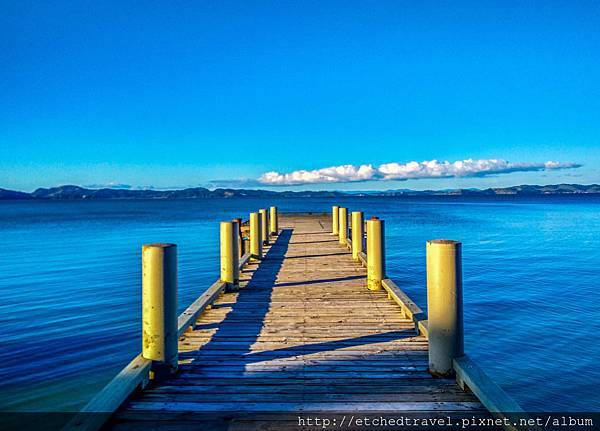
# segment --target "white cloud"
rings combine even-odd
[[[549,161],[542,163],[514,163],[499,159],[468,159],[454,162],[432,160],[420,162],[412,161],[404,164],[395,162],[382,164],[375,168],[372,164],[354,165],[343,165],[313,170],[299,170],[288,173],[268,172],[259,177],[259,183],[266,185],[291,185],[351,182],[375,180],[400,180],[432,178],[466,177],[505,174],[513,172],[538,171],[577,168],[582,165],[573,163]]]
[[[316,170],[300,170],[285,174],[281,174],[276,172],[267,172],[260,177],[259,181],[264,184],[274,184],[278,185],[301,184],[330,183],[360,181],[370,180],[376,175],[377,171],[372,165],[363,165],[359,166],[349,165],[341,165],[341,166],[325,168]]]

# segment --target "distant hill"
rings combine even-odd
[[[9,190],[0,188],[0,199],[29,199],[31,198],[31,194],[22,192]]]
[[[417,196],[421,195],[442,196],[483,196],[506,195],[521,195],[525,196],[544,195],[563,195],[586,194],[600,194],[600,185],[594,184],[590,185],[568,184],[559,184],[555,185],[522,185],[503,188],[471,189],[430,190],[421,191],[407,190],[392,190],[378,193],[378,195],[393,196]]]
[[[344,195],[340,192],[324,191],[302,191],[296,192],[288,191],[278,192],[262,190],[230,189],[219,188],[214,190],[200,187],[177,190],[149,190],[113,189],[109,188],[93,189],[72,185],[65,185],[51,188],[39,188],[31,193],[27,193],[0,189],[0,199],[37,199],[70,200],[93,199],[188,199],[211,198],[250,197],[332,197]]]
[[[542,186],[536,185],[522,185],[504,188],[431,190],[419,191],[407,189],[382,191],[354,191],[350,192],[330,191],[283,191],[279,192],[263,190],[231,189],[220,188],[213,190],[201,187],[183,189],[179,190],[138,190],[105,188],[99,189],[93,189],[72,185],[67,185],[50,188],[39,188],[31,193],[0,189],[0,200],[19,199],[58,200],[105,199],[190,199],[213,198],[250,197],[296,197],[300,198],[311,197],[371,196],[484,196],[507,195],[533,196],[540,195],[557,195],[600,194],[600,185],[559,184]]]

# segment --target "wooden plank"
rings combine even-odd
[[[117,431],[164,431],[199,430],[258,431],[284,431],[321,429],[322,425],[318,427],[314,426],[299,427],[298,422],[299,416],[306,417],[306,413],[296,414],[284,414],[273,412],[230,412],[226,415],[212,414],[205,412],[201,414],[192,414],[181,412],[137,411],[120,412],[118,416]],[[486,418],[490,415],[481,410],[448,411],[438,410],[434,412],[420,412],[419,418],[445,418],[449,416],[457,419],[464,418],[468,420],[474,420],[479,417]],[[346,424],[346,426],[334,428],[357,430],[359,429],[372,430],[376,428],[362,426],[353,427]],[[474,427],[478,430],[494,431],[502,429],[498,427]],[[338,418],[338,423],[342,425],[342,415],[330,412]],[[434,428],[412,426],[413,430],[418,428],[429,430]],[[385,427],[382,429],[409,429],[397,427]],[[446,427],[451,430],[456,427]],[[334,429],[331,425],[328,429]]]
[[[461,411],[480,410],[482,405],[478,402],[407,402],[355,403],[347,402],[301,403],[284,403],[280,402],[268,403],[204,403],[182,402],[147,402],[133,401],[128,406],[129,410],[137,411],[186,412],[276,412],[331,412],[377,412],[381,411],[408,412]]]
[[[135,358],[97,394],[91,400],[63,429],[66,431],[95,431],[99,429],[113,412],[140,386],[144,386],[148,379],[151,365],[151,361],[144,358],[140,354]]]
[[[250,253],[246,253],[240,258],[239,263],[239,269],[241,269],[247,264],[251,257],[251,255]]]
[[[450,394],[465,394],[454,382],[445,385],[427,384],[418,385],[411,381],[407,384],[392,386],[385,382],[378,384],[374,382],[365,382],[365,384],[356,385],[340,384],[336,385],[332,382],[326,385],[315,385],[311,387],[307,386],[303,389],[313,394],[376,394],[435,394],[439,393]],[[209,383],[201,385],[179,385],[170,382],[145,392],[148,394],[163,393],[175,394],[179,393],[192,394],[242,394],[246,393],[257,394],[265,393],[276,394],[298,394],[298,388],[296,384],[284,383],[276,385],[250,385],[234,386],[230,383],[221,385]]]
[[[144,402],[175,402],[214,403],[218,402],[229,403],[237,402],[244,403],[253,403],[306,402],[314,403],[335,402],[348,402],[359,403],[370,402],[374,403],[385,402],[467,402],[472,401],[472,396],[464,392],[408,393],[395,392],[373,393],[337,393],[333,392],[323,393],[309,393],[296,391],[292,393],[271,393],[267,392],[255,393],[193,393],[176,391],[167,393],[163,392],[148,391],[145,395]]]
[[[384,369],[391,371],[402,371],[406,370],[417,371],[427,371],[428,367],[428,361],[424,359],[414,359],[416,360],[398,358],[386,361],[378,361],[356,360],[341,362],[332,361],[328,360],[319,362],[313,361],[287,361],[283,359],[279,361],[259,361],[255,362],[251,361],[235,360],[226,361],[214,360],[213,361],[203,358],[202,365],[204,371],[210,370],[231,371],[243,370],[246,371],[281,371],[285,370],[296,371],[300,370],[319,371],[334,371],[338,372],[355,371],[378,371]],[[182,371],[189,370],[194,370],[198,367],[197,358],[194,360],[180,362],[180,368]]]
[[[422,320],[418,322],[418,328],[419,334],[424,336],[427,338],[429,337],[428,322],[428,320]]]
[[[359,260],[365,268],[367,265],[367,256],[365,252],[359,252],[358,255]]]
[[[278,360],[287,361],[294,361],[315,362],[321,360],[334,363],[337,361],[352,360],[361,361],[384,361],[389,359],[393,361],[404,360],[415,360],[419,358],[428,359],[427,345],[421,347],[409,350],[397,350],[381,351],[374,355],[367,351],[335,350],[308,352],[301,350],[294,352],[287,349],[283,353],[272,350],[255,354],[242,349],[239,354],[234,351],[220,350],[205,351],[203,350],[195,350],[191,352],[181,352],[181,356],[182,360],[192,358],[197,361],[202,359],[211,360],[242,360],[247,363],[252,362],[261,362]]]
[[[285,329],[278,332],[270,332],[262,331],[257,335],[249,333],[245,334],[230,334],[217,330],[196,331],[194,335],[194,341],[240,341],[252,343],[259,341],[264,342],[295,342],[300,341],[307,344],[322,342],[336,342],[350,339],[358,337],[369,337],[369,341],[377,341],[381,342],[389,340],[390,336],[386,335],[389,331],[385,330],[381,331],[373,328],[370,332],[358,330],[355,332],[347,332],[334,334],[319,332],[293,331]],[[337,342],[336,345],[341,345]]]
[[[382,285],[394,301],[399,305],[400,305],[405,313],[410,319],[415,320],[415,316],[421,316],[423,312],[420,307],[409,298],[390,278],[382,280]]]
[[[523,416],[524,412],[519,405],[479,367],[466,355],[461,357],[454,359],[453,364],[459,386],[466,387],[471,390],[494,417],[509,419],[503,427],[508,430],[512,431],[523,430],[531,430],[531,427],[522,427],[514,426],[514,419],[518,416]]]
[[[427,319],[426,315],[417,304],[413,301],[390,279],[382,279],[382,285],[394,301],[400,306],[407,317],[413,320],[416,329],[420,332],[422,328],[419,324],[419,322]],[[426,333],[428,336],[428,328],[426,328]]]
[[[182,336],[187,329],[195,322],[197,318],[224,290],[227,284],[218,280],[212,285],[178,317],[178,336]]]
[[[302,334],[278,335],[269,335],[241,336],[214,334],[199,334],[196,331],[186,338],[197,343],[210,342],[214,345],[251,345],[260,346],[268,344],[284,347],[288,344],[300,342],[304,345],[320,344],[324,342],[335,343],[335,347],[348,346],[354,346],[360,344],[376,344],[381,345],[384,343],[391,345],[403,344],[412,342],[414,333],[410,330],[405,330],[394,336],[388,335],[386,333],[366,334],[359,337],[337,336],[334,334],[306,335]],[[317,347],[321,348],[324,347],[320,345]]]
[[[427,370],[424,366],[420,369],[396,371],[387,371],[382,368],[375,368],[371,371],[348,369],[336,369],[320,371],[312,371],[310,366],[301,368],[288,370],[283,369],[277,370],[246,370],[241,367],[214,370],[195,367],[188,369],[182,369],[179,375],[182,379],[187,377],[194,378],[204,377],[215,378],[251,376],[269,379],[293,378],[300,375],[304,378],[328,378],[332,379],[340,377],[345,379],[349,378],[372,379],[413,378],[417,377],[430,378]]]
[[[264,375],[257,373],[250,373],[244,376],[212,377],[197,375],[187,375],[178,379],[171,380],[167,383],[174,386],[185,387],[225,386],[229,388],[236,388],[240,391],[252,393],[257,387],[263,388],[268,391],[274,388],[282,388],[287,387],[291,389],[291,385],[296,385],[295,392],[309,392],[316,387],[337,387],[337,392],[345,393],[345,386],[361,386],[378,387],[381,392],[394,392],[393,387],[398,386],[430,386],[433,379],[420,374],[406,375],[386,379],[382,377],[374,378],[359,378],[347,376],[329,377],[317,376],[311,377],[287,376],[279,378],[275,377],[265,379]],[[473,394],[458,389],[460,393],[468,394],[469,401],[478,401]],[[149,392],[145,392],[131,400],[143,400]],[[458,388],[456,382],[452,383]],[[480,403],[480,408],[485,408]]]

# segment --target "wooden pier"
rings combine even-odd
[[[368,290],[366,264],[369,250],[352,252],[352,239],[362,238],[362,216],[352,224],[360,223],[361,236],[349,235],[345,223],[332,227],[332,215],[277,214],[272,210],[270,214],[279,219],[269,224],[277,234],[271,235],[259,261],[246,252],[239,259],[239,285],[232,289],[221,279],[200,296],[178,319],[178,371],[151,381],[152,360],[139,355],[67,425],[68,429],[160,430],[195,429],[288,429],[312,429],[299,427],[301,418],[338,414],[338,422],[344,415],[381,413],[399,415],[418,413],[419,417],[504,417],[507,412],[518,413],[521,409],[464,354],[450,359],[452,371],[447,378],[433,377],[430,366],[427,316],[391,279],[381,278],[381,290]],[[340,242],[340,225],[345,231]]]

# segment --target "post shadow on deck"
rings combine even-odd
[[[242,355],[250,352],[253,344],[257,341],[261,331],[265,317],[269,310],[272,292],[276,284],[277,276],[283,264],[292,234],[292,229],[283,229],[261,261],[257,263],[249,281],[239,292],[235,303],[229,304],[224,304],[220,306],[230,306],[231,310],[219,324],[215,333],[207,343],[200,348],[198,352],[212,349],[221,342],[226,340],[230,337],[238,336],[241,329],[240,345],[236,352]],[[246,298],[250,299],[249,303],[253,305],[252,309],[253,315],[248,319],[239,319],[240,316],[248,316],[248,308],[244,303]],[[239,367],[231,367],[233,375],[246,367],[242,360]],[[197,325],[196,329],[202,329],[203,325]],[[214,309],[220,305],[213,305]]]
[[[239,360],[239,366],[231,368],[232,374],[245,370],[246,365],[274,358],[285,358],[295,356],[301,351],[308,353],[332,351],[345,347],[358,346],[412,337],[416,335],[415,330],[403,330],[310,344],[256,352],[251,351],[252,346],[257,342],[264,324],[264,320],[270,308],[272,291],[279,286],[285,286],[354,280],[365,276],[351,276],[294,283],[276,283],[278,273],[283,265],[293,231],[292,229],[283,229],[261,262],[257,265],[245,287],[239,291],[236,302],[213,305],[213,308],[220,308],[231,307],[231,310],[221,322],[203,325],[196,325],[194,329],[218,329],[206,344],[199,348],[198,353],[217,348],[219,343],[223,341],[230,341],[232,337],[238,336],[241,340],[238,348],[234,349]],[[242,319],[248,317],[248,311],[255,313],[248,319]],[[251,300],[246,302],[246,298]]]

